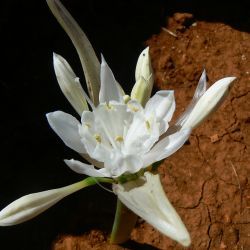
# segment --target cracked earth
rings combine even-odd
[[[167,159],[161,167],[161,173],[166,193],[182,217],[192,237],[192,246],[188,249],[250,249],[250,125],[250,34],[236,30],[224,24],[218,23],[210,23],[192,20],[192,15],[178,13],[169,19],[167,29],[177,34],[176,38],[165,30],[154,36],[148,41],[151,51],[156,78],[156,86],[161,89],[174,89],[177,103],[177,115],[182,112],[187,104],[191,99],[203,67],[207,70],[209,85],[226,76],[236,76],[237,79],[228,97],[219,110],[198,128],[194,130],[188,142],[179,152]],[[161,249],[184,249],[151,229],[154,239],[162,238],[155,246]],[[149,230],[150,226],[143,223],[138,226],[141,230]],[[138,239],[142,241],[147,240],[142,233]],[[189,21],[189,28],[185,25]]]
[[[174,89],[177,104],[176,117],[182,112],[191,99],[203,68],[206,68],[208,79],[210,85],[217,80],[226,76],[236,76],[237,79],[226,100],[218,110],[198,128],[194,130],[189,140],[183,148],[164,162],[160,168],[161,177],[167,196],[179,213],[191,234],[192,242],[190,249],[205,249],[209,250],[216,249],[231,249],[250,250],[250,125],[250,34],[235,29],[225,24],[195,21],[191,15],[178,13],[169,19],[167,28],[147,41],[150,49],[156,81],[156,88],[163,89]],[[174,249],[179,250],[184,248],[168,238],[163,236],[143,221],[139,221],[132,234],[132,239],[138,243],[150,245],[154,248],[135,248],[138,249]],[[105,242],[105,238],[101,232],[92,231],[85,240],[84,249],[126,249],[118,246],[108,246]],[[66,244],[71,245],[77,241],[78,247],[82,244],[83,238],[67,238],[56,243],[57,249],[74,249],[62,247]],[[97,243],[93,245],[93,237]],[[177,35],[170,34],[168,30]]]

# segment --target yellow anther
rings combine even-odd
[[[123,142],[124,140],[122,136],[116,136],[115,141],[119,142]]]
[[[106,106],[108,110],[109,110],[113,109],[113,105],[112,105],[108,103],[107,102]]]
[[[134,112],[140,111],[138,110],[140,109],[130,104],[126,105],[128,106],[128,108]]]
[[[146,128],[149,130],[151,126],[150,127],[150,123],[147,119],[145,123],[146,124]]]
[[[88,123],[84,123],[83,125],[88,128],[90,128],[92,126]]]
[[[101,136],[99,134],[95,134],[94,136],[96,141],[99,143],[101,143]]]

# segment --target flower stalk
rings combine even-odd
[[[129,209],[117,198],[116,212],[111,234],[109,239],[111,244],[121,244],[125,242],[130,239],[130,235],[136,223],[138,216]]]

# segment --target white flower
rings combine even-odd
[[[113,187],[114,192],[117,194],[119,199],[130,209],[135,213],[146,220],[150,224],[164,234],[175,240],[184,246],[190,246],[191,240],[188,231],[173,207],[167,198],[161,184],[160,180],[159,175],[154,175],[148,172],[146,172],[143,176],[138,179],[134,181],[128,182],[122,185],[120,184],[114,184]]]
[[[47,114],[48,122],[54,130],[68,146],[80,153],[85,154],[87,153],[89,157],[99,162],[103,163],[104,168],[98,170],[92,166],[73,160],[65,161],[69,167],[79,173],[95,176],[112,177],[116,178],[123,174],[129,174],[137,172],[141,169],[147,167],[153,163],[162,160],[179,149],[187,139],[190,133],[190,129],[184,129],[170,135],[159,141],[159,137],[167,130],[175,108],[175,104],[173,91],[158,91],[146,104],[144,109],[136,99],[125,102],[120,87],[115,79],[111,70],[103,58],[101,66],[101,84],[99,96],[99,105],[95,107],[93,103],[88,99],[93,111],[84,110],[81,116],[81,122],[78,122],[75,118],[68,114],[58,111]],[[61,67],[61,71],[63,75],[68,74],[65,79],[70,79],[71,75],[66,68],[64,72]],[[58,63],[54,65],[57,73],[57,65],[63,65],[60,60],[66,61],[61,57],[57,57]]]
[[[113,74],[104,59],[102,59],[101,70],[101,84],[99,96],[99,105],[95,106],[84,92],[84,94],[93,110],[92,111],[84,110],[81,116],[81,122],[70,115],[60,111],[47,114],[48,121],[55,132],[59,135],[66,145],[82,154],[88,155],[89,159],[93,159],[98,163],[97,167],[104,167],[100,169],[96,169],[92,166],[75,160],[65,160],[66,164],[73,170],[79,173],[95,176],[111,177],[116,178],[123,174],[129,174],[138,172],[139,170],[165,158],[177,151],[182,146],[189,136],[191,129],[195,127],[211,113],[215,109],[225,96],[232,82],[236,78],[230,77],[221,79],[206,91],[206,76],[204,71],[200,80],[193,99],[186,111],[168,131],[169,123],[175,109],[174,92],[165,90],[159,91],[146,103],[145,108],[135,99],[124,101],[123,92],[120,86],[115,79]],[[61,74],[70,80],[71,75],[65,67],[65,71],[61,66]],[[60,61],[66,62],[62,57],[58,57],[55,66],[55,71],[59,72],[57,69],[58,65],[63,65]],[[143,53],[148,53],[147,49]],[[149,60],[149,56],[145,57]]]

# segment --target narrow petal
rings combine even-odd
[[[149,47],[147,47],[147,48],[143,50],[138,59],[136,67],[135,76],[136,82],[131,92],[131,98],[136,100],[142,104],[144,107],[151,95],[154,79],[150,56],[149,53]]]
[[[111,70],[107,64],[103,56],[102,55],[101,72],[101,87],[99,95],[99,102],[102,103],[106,102],[107,103],[110,101],[116,101],[122,103],[123,103],[123,97],[119,85],[115,79],[113,74]]]
[[[185,121],[182,126],[182,128],[189,128],[187,127],[195,128],[214,111],[218,108],[225,98],[229,92],[229,89],[232,83],[236,78],[234,77],[227,77],[218,81],[212,85],[198,101],[188,117]]]
[[[59,85],[62,91],[75,110],[77,111],[80,116],[84,110],[88,110],[88,106],[86,101],[84,97],[86,95],[79,81],[72,69],[66,60],[62,57],[61,56],[54,53],[53,56],[53,60],[55,72]]]
[[[145,110],[145,115],[148,117],[155,114],[157,122],[160,122],[160,134],[164,133],[167,130],[169,121],[172,119],[173,114],[175,110],[175,106],[174,91],[169,91],[161,90],[163,91],[159,91],[151,98],[150,98],[146,105]]]
[[[136,67],[135,74],[135,78],[137,82],[142,76],[145,80],[148,80],[153,74],[153,72],[151,64],[151,60],[149,52],[149,47],[148,47],[144,49],[139,56]],[[149,84],[150,85],[154,84],[153,83],[153,77],[151,81]]]
[[[55,111],[57,112],[53,112],[46,114],[49,123],[51,127],[54,131],[63,141],[67,146],[76,151],[83,154],[86,153],[85,147],[84,146],[80,139],[80,136],[78,131],[78,127],[80,124],[78,120],[69,114],[66,113],[61,111]]]
[[[191,132],[191,129],[184,129],[180,131],[179,131],[164,138],[157,143],[156,144],[144,157],[144,164],[143,164],[145,167],[150,165],[155,162],[159,161],[165,158],[166,158],[174,153],[180,148],[182,147],[185,142],[188,138]]]
[[[131,92],[131,98],[138,101],[142,106],[146,106],[145,105],[149,99],[151,95],[152,90],[152,86],[150,83],[153,77],[152,75],[147,81],[145,78],[141,77],[136,82]]]
[[[129,182],[122,185],[121,184],[113,185],[113,191],[117,194],[119,199],[131,210],[138,215],[162,233],[175,240],[184,246],[189,246],[191,242],[189,234],[186,228],[181,219],[171,204],[166,196],[161,184],[160,180],[159,175],[154,175],[148,172],[144,173],[145,180],[141,179],[134,181]]]
[[[98,97],[100,85],[100,64],[92,46],[84,32],[81,29],[77,23],[66,9],[59,0],[47,0],[48,5],[53,14],[62,27],[68,35],[73,43],[78,53],[84,72],[86,81],[88,88],[89,94],[91,98],[95,105],[97,105],[99,100]]]
[[[70,159],[72,160],[65,160],[65,162],[71,170],[75,171],[76,173],[83,174],[94,177],[111,177],[110,173],[105,168],[99,169],[100,170],[95,169],[93,165],[89,165],[76,160]]]
[[[192,100],[189,105],[188,105],[186,109],[177,120],[175,124],[177,126],[182,126],[189,116],[193,109],[196,104],[201,97],[205,92],[207,88],[206,73],[205,69],[204,69],[200,78],[196,89]]]
[[[64,187],[31,194],[23,196],[10,204],[2,210],[0,212],[0,226],[9,226],[19,224],[23,222],[31,219],[43,212],[52,206],[65,197],[87,186],[83,181]]]

